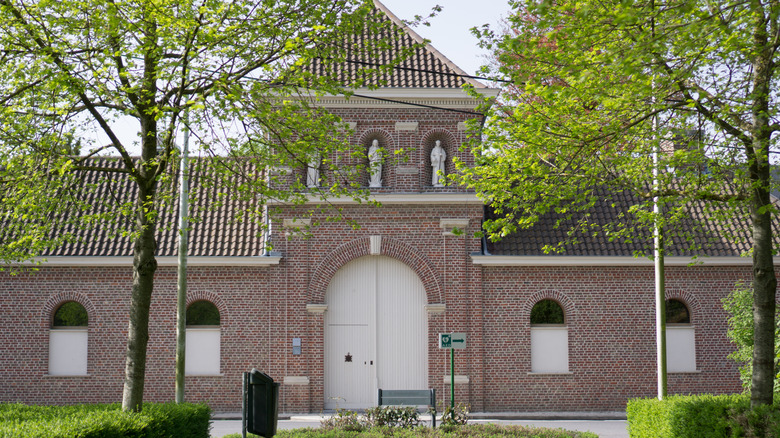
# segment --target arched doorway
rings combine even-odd
[[[374,406],[377,402],[377,389],[423,389],[428,387],[427,333],[426,294],[421,280],[411,268],[396,259],[382,256],[365,256],[347,263],[335,273],[326,291],[325,301],[328,306],[325,316],[325,409],[343,408],[354,409]]]

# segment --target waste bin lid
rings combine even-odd
[[[275,382],[271,377],[264,373],[253,368],[249,375],[249,384],[270,384]]]

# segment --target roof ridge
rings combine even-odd
[[[404,31],[419,44],[425,44],[425,49],[445,65],[451,69],[457,74],[462,75],[462,79],[470,85],[476,88],[488,88],[486,85],[474,79],[466,72],[437,49],[429,42],[428,42],[406,23],[398,17],[391,11],[379,0],[373,0],[375,6],[387,16],[393,23]]]

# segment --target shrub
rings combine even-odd
[[[416,407],[410,406],[403,407],[395,406],[376,406],[366,410],[365,417],[367,426],[372,427],[395,427],[406,428],[415,427],[420,424],[419,414]]]
[[[754,410],[750,408],[750,400],[748,395],[717,395],[671,396],[662,401],[655,399],[638,399],[630,400],[627,406],[627,414],[630,434],[632,438],[658,437],[679,438],[699,436],[711,438],[730,437],[757,437],[780,436],[780,405],[764,406]]]
[[[359,416],[356,412],[344,409],[338,409],[335,415],[321,421],[321,427],[326,430],[330,430],[337,429],[347,431],[356,431],[358,432],[364,430],[367,426],[365,420]]]
[[[588,432],[579,432],[560,429],[552,429],[518,426],[504,426],[496,424],[475,424],[459,427],[456,433],[446,431],[442,429],[432,429],[427,427],[407,428],[398,428],[392,429],[385,427],[377,427],[366,429],[362,431],[348,431],[336,429],[306,429],[282,430],[277,433],[276,438],[385,438],[389,437],[398,438],[447,438],[451,437],[466,438],[510,438],[599,438],[595,434]],[[240,438],[241,434],[232,434],[224,438]],[[247,436],[253,438],[259,438],[249,434]]]
[[[444,428],[459,426],[467,424],[470,407],[467,405],[461,404],[457,404],[454,408],[448,405],[443,410],[441,423]]]
[[[210,411],[207,405],[179,404],[145,404],[142,413],[122,413],[120,405],[31,406],[17,404],[0,404],[0,436],[10,438],[22,437],[27,438],[57,438],[61,437],[102,438],[160,437],[183,436],[198,438],[208,438],[209,432]]]
[[[728,336],[738,348],[727,357],[740,364],[740,375],[744,389],[749,390],[751,385],[752,375],[753,333],[753,290],[751,285],[739,281],[731,293],[722,301],[724,309],[731,315],[728,321]],[[775,335],[775,371],[774,392],[780,392],[780,324],[777,324]],[[776,322],[780,322],[780,306],[777,307]]]

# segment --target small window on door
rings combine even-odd
[[[550,299],[545,299],[536,303],[532,308],[530,316],[531,328],[531,372],[536,373],[567,373],[569,360],[568,353],[568,329],[563,309],[559,303]]]
[[[194,302],[188,306],[186,314],[187,323],[186,336],[185,375],[220,375],[221,350],[220,315],[218,308],[211,302],[204,300]]]
[[[667,372],[692,372],[696,371],[695,329],[691,323],[691,315],[687,305],[683,301],[676,299],[668,299],[666,303],[666,336],[667,368]]]
[[[65,375],[70,376],[87,375],[88,324],[88,314],[86,310],[79,302],[69,301],[61,304],[55,311],[52,317],[49,344],[49,375]]]

